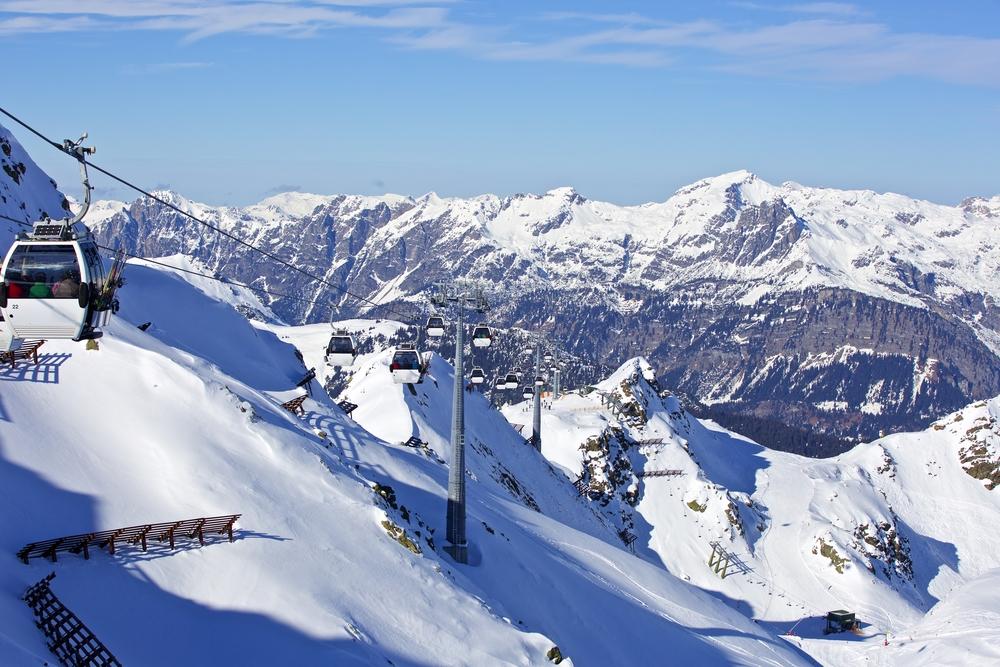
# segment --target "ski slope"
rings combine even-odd
[[[0,567],[0,664],[33,666],[52,659],[20,596],[26,587],[54,569],[53,590],[125,664],[263,664],[547,665],[546,652],[556,644],[574,666],[654,661],[664,656],[689,664],[812,664],[799,650],[702,591],[625,552],[603,518],[578,499],[562,474],[529,448],[481,396],[469,396],[469,530],[474,566],[456,566],[442,553],[451,367],[434,355],[430,373],[414,395],[390,381],[385,350],[361,359],[346,395],[359,404],[355,422],[345,417],[315,384],[302,419],[280,408],[322,349],[320,329],[248,322],[236,307],[268,313],[252,293],[136,262],[128,266],[121,310],[95,352],[68,341],[47,341],[39,365],[0,371],[0,480],[8,505],[0,517],[1,548],[10,555]],[[235,542],[192,548],[92,554],[89,560],[65,553],[55,565],[41,559],[24,566],[11,555],[27,542],[94,530],[228,513],[242,513]],[[399,445],[410,434],[428,442],[426,452]],[[300,345],[305,364],[294,355]]]

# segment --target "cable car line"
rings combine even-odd
[[[130,258],[137,259],[166,268],[216,281],[227,285],[244,288],[250,290],[282,298],[295,300],[314,305],[327,304],[326,300],[316,300],[273,291],[232,280],[223,276],[215,276],[180,267],[142,256],[125,252],[125,255]],[[101,245],[97,246],[104,250],[113,251],[116,249]]]
[[[139,255],[125,252],[126,257],[141,260],[155,265],[219,282],[227,285],[239,287],[274,296],[303,302],[315,305],[326,304],[327,300],[317,300],[275,291],[243,283],[221,276],[216,276],[169,264],[154,259]],[[2,219],[28,228],[32,227],[30,223],[24,222],[0,213],[0,219]],[[113,253],[118,250],[108,246],[97,244],[99,248]]]
[[[87,160],[86,155],[74,150],[71,142],[58,143],[4,108],[0,106],[0,112],[28,131],[53,147],[106,176],[114,181],[219,234],[287,268],[373,308],[380,307],[405,321],[412,318],[397,309],[346,289],[287,261],[271,252],[193,214],[114,173]],[[286,298],[314,305],[321,301],[271,291],[220,277],[213,276],[175,266],[130,253],[122,253],[126,256],[149,262],[156,265],[281,298]],[[472,347],[488,347],[492,341],[493,332],[484,322],[474,326]],[[443,319],[433,315],[428,321],[427,332],[430,337],[439,337],[443,332]],[[521,377],[507,375],[505,384],[508,389],[517,388],[520,384]],[[4,219],[26,227],[32,225],[1,214]],[[539,387],[544,385],[544,379],[536,376],[534,386]],[[484,381],[477,376],[476,385]],[[113,249],[98,245],[105,250]]]
[[[240,237],[200,218],[161,198],[133,183],[89,161],[85,161],[88,166],[117,182],[165,206],[189,219],[202,225],[292,270],[308,277],[314,281],[332,288],[354,299],[368,304],[373,307],[379,307],[379,303],[326,280],[319,276],[315,275]],[[63,145],[54,141],[5,109],[0,106],[0,112],[60,151],[68,154],[79,160],[84,159],[66,150]],[[401,312],[389,307],[383,307],[389,312],[405,317]]]
[[[32,224],[27,222],[18,220],[9,216],[0,213],[0,218],[9,221],[27,228],[32,228]]]

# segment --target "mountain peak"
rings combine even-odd
[[[771,190],[773,186],[759,178],[754,172],[744,169],[728,172],[714,176],[701,179],[676,191],[675,195],[689,195],[697,193],[700,197],[705,191],[718,192],[724,192],[734,187],[738,187],[741,191],[745,191],[749,188],[754,191],[761,190]]]
[[[755,173],[745,169],[740,169],[730,172],[728,172],[718,175],[715,180],[724,180],[732,182],[749,183],[759,178]]]
[[[257,205],[270,208],[288,215],[298,217],[302,217],[312,214],[319,207],[329,203],[334,197],[295,191],[291,191],[274,195],[263,200]]]
[[[587,201],[586,198],[579,194],[577,190],[571,186],[560,186],[547,191],[538,199],[553,199],[557,201],[564,202],[571,204],[581,204]]]

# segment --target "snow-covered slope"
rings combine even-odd
[[[55,568],[54,590],[126,664],[438,664],[547,664],[546,653],[555,643],[574,665],[637,663],[666,651],[689,664],[809,664],[797,650],[711,597],[623,550],[600,518],[576,498],[573,488],[477,397],[470,397],[470,534],[476,566],[456,566],[440,552],[444,520],[447,443],[441,434],[451,369],[437,357],[415,397],[390,381],[384,352],[365,359],[349,390],[360,406],[352,423],[318,389],[301,419],[280,408],[306,370],[287,341],[323,340],[314,330],[250,324],[232,305],[252,305],[256,297],[237,288],[193,284],[188,274],[130,264],[120,312],[95,352],[70,342],[46,342],[40,364],[0,372],[0,481],[8,505],[0,516],[1,547],[10,555],[26,542],[97,529],[233,512],[242,513],[236,542],[189,549],[61,557],[57,565],[37,560],[26,566],[10,556],[0,567],[0,663],[20,666],[51,659],[19,593]],[[415,433],[430,444],[426,451],[401,447],[397,440]],[[306,362],[321,350],[302,344]]]
[[[839,607],[857,611],[869,635],[877,631],[903,632],[958,587],[1000,565],[1000,538],[990,529],[1000,518],[1000,400],[975,404],[936,423],[925,432],[893,435],[823,461],[772,451],[689,415],[673,397],[661,399],[648,380],[653,371],[641,358],[629,362],[585,396],[574,392],[552,402],[542,416],[542,453],[559,465],[604,516],[619,528],[637,536],[637,553],[683,578],[718,594],[777,632],[791,630],[806,638],[806,648],[826,661],[829,640],[820,639],[823,613]],[[724,579],[706,565],[715,541],[750,567],[745,573],[731,569]],[[511,423],[530,423],[526,405],[513,405],[504,410]]]
[[[976,664],[1000,664],[1000,574],[1000,570],[992,570],[965,583],[952,592],[948,598],[939,603],[918,623],[891,640],[899,646],[898,655],[894,655],[894,664],[912,666],[954,666]]]

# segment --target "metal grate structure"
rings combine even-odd
[[[110,555],[115,554],[117,548],[125,546],[140,546],[142,551],[146,552],[148,541],[153,540],[169,544],[170,548],[174,549],[177,540],[197,540],[201,546],[205,544],[206,536],[219,535],[227,535],[230,542],[233,542],[233,526],[241,514],[191,519],[180,521],[140,525],[70,536],[30,543],[17,552],[17,556],[23,563],[28,564],[31,557],[44,557],[53,562],[57,562],[57,553],[65,552],[83,555],[85,559],[89,559],[91,547],[107,548]]]
[[[346,400],[342,400],[336,404],[346,415],[350,417],[353,411],[357,409],[358,405],[353,403]]]
[[[66,607],[51,590],[50,584],[56,573],[52,573],[28,588],[22,598],[32,610],[35,618],[36,625],[48,639],[47,646],[63,665],[70,667],[121,667],[121,663],[111,652],[75,614]]]

